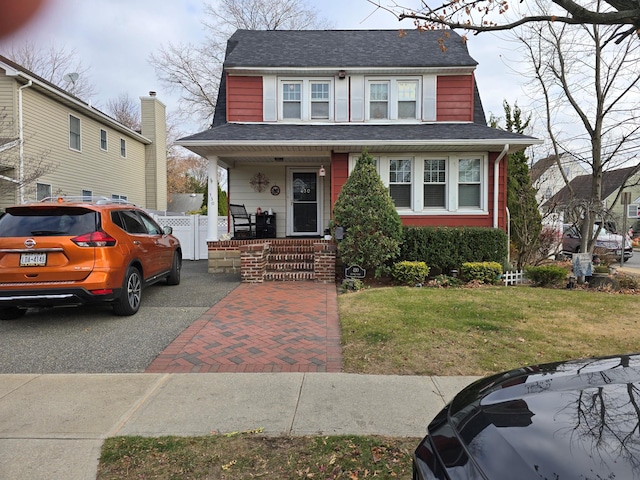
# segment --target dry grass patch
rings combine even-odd
[[[155,438],[133,437],[118,437],[107,439],[103,447],[97,480],[156,479],[242,480],[259,478],[266,479],[347,479],[352,480],[373,478],[380,479],[411,478],[411,455],[419,440],[414,438],[365,437],[351,436],[290,437],[286,436],[272,437],[248,433],[229,435],[214,435],[206,437],[165,437]]]

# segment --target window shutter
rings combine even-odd
[[[365,99],[365,81],[363,76],[351,76],[351,121],[356,122],[360,122],[364,121]]]
[[[423,87],[422,116],[424,121],[436,121],[436,75],[423,75]]]
[[[263,76],[263,119],[268,122],[277,120],[277,81],[275,76]]]

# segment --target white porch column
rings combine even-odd
[[[207,242],[219,241],[217,224],[218,212],[218,156],[208,156],[208,187],[207,210],[208,214],[207,235]]]

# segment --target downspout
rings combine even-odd
[[[504,148],[500,154],[496,159],[494,165],[494,197],[493,220],[493,228],[498,228],[498,212],[499,190],[499,163],[507,153],[510,147],[509,144],[505,144]]]
[[[23,121],[23,107],[22,90],[32,86],[33,81],[29,79],[28,83],[18,88],[18,113],[19,125],[18,124],[19,131],[19,160],[18,179],[19,183],[18,187],[19,193],[19,203],[24,204],[24,149],[23,144],[24,144]]]

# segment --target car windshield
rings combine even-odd
[[[50,209],[30,209],[26,206],[9,209],[0,219],[0,237],[60,236],[75,236],[96,231],[99,224],[99,214],[95,211],[80,208]]]

